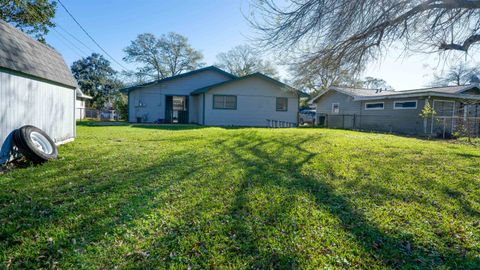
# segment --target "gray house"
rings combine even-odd
[[[184,123],[194,123],[203,125],[222,126],[268,126],[274,124],[282,126],[291,126],[296,125],[300,92],[287,85],[265,75],[257,73],[241,77],[237,77],[213,66],[200,69],[149,83],[122,89],[122,91],[128,94],[129,122]]]
[[[33,39],[0,19],[0,163],[4,162],[9,158],[9,154],[12,144],[12,131],[24,125],[33,125],[43,130],[58,144],[72,140],[75,136],[75,91],[77,84],[61,55],[53,49]]]
[[[453,133],[468,124],[471,131],[478,133],[480,116],[480,88],[475,84],[463,86],[441,87],[399,91],[392,91],[348,88],[344,87],[333,87],[313,98],[310,102],[316,104],[317,124],[335,128],[356,129],[429,136],[441,133]],[[430,117],[422,117],[420,115],[427,102],[436,113]]]

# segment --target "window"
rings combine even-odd
[[[365,103],[365,110],[383,110],[384,108],[384,103],[382,102],[377,102],[375,103]]]
[[[213,109],[223,109],[236,110],[237,108],[237,98],[236,96],[226,95],[214,95],[213,98]]]
[[[288,98],[278,97],[276,99],[276,111],[287,111],[288,109]]]
[[[332,114],[338,114],[339,112],[339,103],[332,103]]]
[[[394,104],[394,109],[416,109],[417,107],[417,101],[415,100],[411,100],[407,101],[395,101]]]

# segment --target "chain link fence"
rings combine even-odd
[[[425,136],[431,136],[443,138],[462,137],[480,137],[480,117],[460,116],[455,117],[451,116],[437,116],[426,119],[418,117],[406,117],[402,118],[397,115],[389,115],[385,114],[379,115],[338,114],[317,114],[317,122],[319,126],[334,128],[371,131],[416,135]]]

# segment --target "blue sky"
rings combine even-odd
[[[228,50],[237,45],[248,42],[247,36],[250,30],[241,12],[242,7],[248,8],[248,2],[240,0],[214,0],[202,1],[196,0],[168,1],[158,1],[138,0],[134,1],[118,0],[108,0],[96,1],[84,0],[80,1],[74,0],[63,0],[63,2],[70,11],[94,38],[115,58],[119,61],[124,57],[123,49],[141,33],[152,33],[158,36],[170,32],[176,32],[188,37],[192,46],[204,54],[204,63],[213,64],[217,53]],[[64,39],[67,38],[74,42],[76,41],[59,27],[56,31],[50,31],[46,41],[63,54],[68,64],[92,51],[77,43],[77,48]],[[99,50],[82,32],[60,5],[58,6],[55,22],[81,40],[92,49]],[[116,69],[120,69],[119,65],[113,64]],[[124,63],[129,69],[133,66]]]
[[[189,38],[190,44],[204,54],[204,62],[208,65],[214,64],[218,53],[226,51],[237,45],[248,43],[253,35],[253,31],[249,26],[242,13],[249,14],[249,0],[187,0],[169,1],[137,0],[133,1],[121,0],[62,0],[69,10],[96,40],[115,58],[128,68],[133,69],[133,65],[125,63],[121,60],[124,56],[123,50],[138,34],[147,32],[159,35],[170,32],[176,32]],[[401,51],[392,48],[381,60],[369,65],[364,76],[372,76],[384,79],[397,90],[422,87],[430,82],[433,72],[441,72],[445,67],[445,63],[439,60],[438,55],[427,55],[419,54],[408,57],[401,56]],[[58,6],[55,21],[61,27],[51,31],[47,37],[47,42],[56,48],[65,58],[69,65],[76,60],[92,53],[91,49],[101,53],[99,49],[86,37],[61,6]],[[66,29],[90,48],[87,48],[70,37],[62,28]],[[118,65],[111,63],[115,69],[120,70]],[[285,78],[287,73],[281,70],[281,75]],[[468,58],[473,62],[480,59]],[[76,43],[76,47],[70,43]],[[270,55],[266,51],[264,55]]]

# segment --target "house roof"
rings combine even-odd
[[[191,92],[191,95],[196,95],[200,94],[205,93],[214,88],[233,83],[239,81],[255,77],[261,78],[278,85],[284,87],[289,90],[298,92],[301,96],[306,95],[308,95],[304,93],[275,79],[272,78],[261,73],[257,72],[252,74],[240,77],[239,77],[226,81],[211,85],[197,89]]]
[[[21,75],[33,77],[38,80],[44,80],[72,88],[77,88],[77,83],[62,56],[52,48],[44,44],[33,39],[25,34],[21,31],[13,27],[3,20],[0,20],[0,69],[11,72],[17,73]]]
[[[92,99],[92,97],[83,93],[80,88],[77,88],[76,91],[76,97],[79,98],[88,99]]]
[[[336,91],[353,97],[355,101],[364,100],[373,100],[395,98],[411,97],[430,96],[446,97],[468,99],[480,99],[480,95],[473,95],[463,94],[463,92],[473,89],[480,89],[478,84],[470,84],[472,85],[458,86],[436,87],[398,91],[388,90],[365,89],[342,87],[330,87],[329,90],[323,92],[311,99],[310,103],[314,102],[326,93],[330,91]]]
[[[209,67],[202,68],[184,73],[177,75],[158,80],[153,81],[146,83],[132,86],[121,89],[119,90],[122,92],[128,93],[129,92],[136,89],[146,87],[157,84],[185,77],[206,71],[214,71],[222,74],[233,79],[237,78],[238,77],[234,75],[218,68],[219,67],[211,66],[207,66]]]

